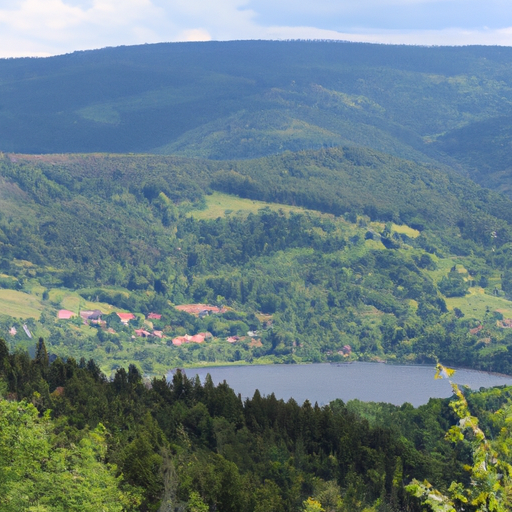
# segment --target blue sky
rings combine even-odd
[[[296,0],[38,0],[0,0],[0,57],[46,56],[102,47],[173,41],[191,41],[245,39],[330,39],[405,44],[440,45],[494,44],[512,46],[512,4],[507,0],[317,0],[313,3]]]

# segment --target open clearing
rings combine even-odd
[[[490,312],[497,311],[503,314],[504,318],[512,318],[512,302],[504,298],[483,293],[484,289],[480,287],[469,288],[469,294],[464,297],[458,297],[446,298],[447,307],[451,310],[455,307],[459,308],[467,317],[472,317],[482,319],[488,308]]]
[[[281,210],[286,213],[295,212],[304,212],[309,211],[303,208],[292,206],[249,199],[244,199],[236,196],[215,192],[213,194],[205,196],[207,208],[204,210],[195,210],[189,214],[197,220],[209,220],[227,216],[233,213],[252,213],[256,214],[260,209],[269,208],[274,211]],[[317,216],[319,212],[314,212]]]
[[[61,289],[52,289],[49,293],[50,299],[54,304],[58,303],[60,304],[60,308],[69,310],[78,313],[79,310],[93,310],[97,309],[107,314],[114,311],[118,311],[121,309],[106,303],[87,301],[77,293],[69,290]]]
[[[7,289],[0,289],[0,313],[6,315],[16,318],[20,318],[25,319],[30,318],[39,319],[43,307],[40,301],[36,296],[18,291]]]
[[[398,225],[393,223],[392,226],[392,231],[399,233],[404,234],[411,238],[415,238],[419,236],[420,232],[417,230],[406,225]]]

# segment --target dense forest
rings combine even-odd
[[[512,50],[506,47],[424,47],[312,41],[233,41],[229,42],[175,43],[101,49],[47,58],[0,59],[0,150],[20,153],[127,152],[162,153],[221,160],[253,158],[285,152],[346,145],[368,147],[388,154],[469,174],[480,183],[509,193],[509,161],[506,149],[510,145],[512,101],[510,58]]]
[[[204,383],[190,380],[183,371],[176,371],[171,382],[163,379],[144,380],[134,365],[120,370],[108,381],[93,360],[57,359],[50,364],[43,339],[38,340],[34,359],[22,352],[9,353],[4,340],[0,341],[0,440],[0,507],[7,511],[32,510],[106,510],[110,511],[133,510],[267,512],[301,511],[358,512],[422,511],[422,504],[404,488],[415,478],[427,479],[443,492],[456,480],[467,487],[470,478],[463,466],[471,462],[471,442],[451,443],[443,436],[458,421],[447,400],[433,400],[416,410],[408,404],[401,406],[336,401],[327,406],[278,400],[272,395],[263,398],[258,391],[244,402],[225,383],[214,386],[208,377]],[[507,415],[491,413],[505,407],[512,391],[508,388],[467,394],[468,407],[479,417],[487,436],[496,436],[505,426]]]

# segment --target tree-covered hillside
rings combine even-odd
[[[369,150],[350,148],[291,153],[247,161],[213,161],[142,155],[5,155],[1,163],[0,238],[2,252],[0,284],[1,330],[13,346],[30,346],[23,325],[36,335],[44,336],[53,355],[80,357],[88,353],[107,371],[135,362],[148,373],[191,364],[337,361],[349,358],[430,362],[437,356],[450,363],[504,372],[512,372],[512,347],[506,325],[512,317],[510,201],[459,176]],[[101,325],[57,319],[57,310],[100,310],[106,319]],[[174,306],[193,303],[227,307],[220,315],[199,317],[176,310]],[[171,342],[176,337],[209,333],[205,344]],[[120,322],[115,310],[139,315],[127,326]],[[149,333],[155,328],[164,337],[135,337],[135,329]],[[148,324],[148,313],[162,314],[162,318]],[[212,206],[217,200],[224,206],[217,210]]]
[[[235,41],[231,42],[179,43],[102,49],[48,58],[0,60],[0,150],[32,153],[73,152],[141,152],[176,153],[186,156],[217,159],[252,158],[281,152],[344,145],[364,146],[405,158],[463,169],[473,164],[460,157],[453,144],[436,144],[438,138],[450,140],[463,130],[476,142],[472,132],[484,123],[503,123],[508,130],[512,99],[510,62],[512,50],[504,47],[421,47],[325,42]],[[489,154],[490,147],[480,145],[484,154]],[[486,185],[494,183],[483,176],[481,182]]]

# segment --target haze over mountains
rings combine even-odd
[[[9,59],[0,61],[0,148],[5,151],[28,153],[90,152],[147,152],[213,159],[244,159],[291,151],[343,145],[365,146],[397,156],[468,173],[481,184],[507,192],[511,159],[506,155],[512,136],[512,71],[509,65],[512,47],[422,47],[323,42],[236,41],[232,42],[180,43],[109,48],[42,59]]]

